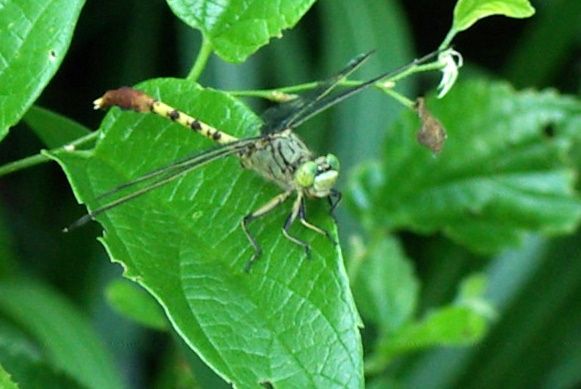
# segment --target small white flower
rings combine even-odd
[[[438,61],[444,65],[444,66],[441,70],[443,74],[440,84],[438,86],[438,98],[444,97],[453,86],[458,76],[459,72],[459,68],[463,66],[463,60],[462,55],[458,52],[452,49],[448,49],[439,54]]]

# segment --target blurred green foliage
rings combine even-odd
[[[343,184],[355,208],[341,207],[338,217],[342,245],[353,292],[366,326],[362,329],[368,387],[450,388],[454,387],[571,388],[581,384],[581,238],[578,228],[579,184],[573,180],[581,168],[581,109],[576,95],[581,89],[578,66],[581,2],[574,0],[538,1],[534,18],[522,20],[493,17],[482,20],[456,37],[453,44],[467,62],[451,95],[429,106],[449,130],[449,142],[437,159],[416,144],[413,131],[419,125],[411,113],[402,115],[402,107],[376,90],[354,98],[302,127],[301,134],[320,152],[334,151],[342,160]],[[55,163],[0,177],[0,386],[39,387],[229,387],[175,336],[143,328],[139,322],[158,328],[164,325],[150,301],[131,307],[140,294],[119,286],[109,289],[109,298],[121,305],[122,316],[109,307],[105,298],[106,286],[120,279],[122,270],[93,239],[100,229],[95,225],[65,236],[59,231],[84,211],[76,205],[70,187]],[[40,65],[41,78],[31,81],[22,64],[15,68],[28,89],[8,92],[22,115],[58,67],[58,71],[35,103],[61,115],[34,106],[0,144],[0,165],[35,154],[44,147],[55,147],[98,127],[103,114],[91,112],[91,101],[106,89],[163,76],[186,77],[202,43],[201,35],[183,24],[163,1],[104,1],[85,4],[65,57],[66,40]],[[364,79],[438,47],[451,25],[455,1],[321,0],[281,39],[274,39],[239,66],[226,63],[212,55],[199,83],[219,89],[258,89],[310,81],[330,74],[359,52],[377,49],[376,59],[357,75]],[[269,24],[260,36],[245,36],[247,45],[230,47],[238,35],[222,36],[222,24],[201,26],[208,36],[224,45],[221,57],[241,61],[279,29]],[[49,11],[68,19],[59,22],[69,37],[81,3],[50,1]],[[397,90],[412,97],[431,89],[435,78],[406,80]],[[22,22],[14,8],[0,9],[0,36]],[[270,22],[288,27],[296,23],[311,1],[282,1],[298,8],[286,9],[294,18]],[[48,45],[43,18],[31,35]],[[14,81],[8,71],[0,73],[2,86]],[[208,6],[208,1],[182,2],[192,7]],[[570,233],[565,237],[546,237],[541,232]],[[4,114],[0,122],[12,123],[15,118]],[[43,49],[31,43],[22,50]],[[250,21],[262,11],[250,10]],[[462,179],[476,187],[456,185]],[[183,20],[200,15],[179,15]],[[261,101],[248,101],[260,109]]]

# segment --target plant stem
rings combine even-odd
[[[196,82],[199,78],[205,67],[209,58],[212,53],[212,47],[209,41],[204,37],[203,37],[201,46],[194,64],[190,72],[187,77],[188,80]]]
[[[40,164],[47,162],[50,160],[48,157],[42,154],[38,154],[29,157],[0,166],[0,176],[7,175],[20,170]]]
[[[415,110],[415,107],[416,103],[412,100],[390,88],[381,88],[384,92],[406,107],[412,110]]]
[[[254,97],[263,98],[277,102],[282,102],[291,99],[293,94],[313,89],[317,87],[320,83],[316,81],[295,85],[271,89],[253,90],[236,90],[228,91],[228,93],[236,97]],[[348,80],[345,80],[338,82],[338,86],[356,86],[362,84],[364,81]],[[285,96],[289,98],[284,99]]]
[[[280,99],[276,96],[285,95],[289,95],[294,93],[301,92],[307,90],[313,89],[319,84],[316,82],[309,82],[307,83],[290,86],[278,88],[258,90],[239,90],[229,91],[228,93],[236,97],[254,97],[263,98],[274,101],[279,101]]]
[[[0,177],[21,170],[47,162],[52,160],[44,154],[38,154],[0,166]],[[63,146],[50,150],[50,152],[55,152],[74,149],[83,144],[93,140],[98,136],[98,132],[93,132],[89,134]]]
[[[422,65],[414,65],[402,72],[393,76],[393,77],[382,80],[382,82],[395,82],[402,79],[414,74],[424,72],[443,69],[444,65],[438,61],[435,61],[430,63]]]
[[[247,90],[229,91],[230,94],[237,97],[254,97],[263,98],[277,102],[283,102],[292,98],[291,94],[313,89],[319,85],[319,82],[310,82],[301,84],[279,88],[258,90]],[[385,78],[375,84],[375,86],[387,92],[390,88],[386,88],[381,84],[398,81],[417,73],[432,71],[441,69],[445,66],[439,61],[435,61],[430,63],[421,65],[415,65],[410,67],[404,71],[389,78]],[[339,86],[356,86],[361,84],[365,81],[347,80],[343,80],[338,83]],[[410,104],[397,97],[398,101],[402,102],[407,106]],[[408,101],[405,97],[398,95]],[[391,92],[389,94],[395,97]]]
[[[457,29],[451,28],[447,34],[445,38],[441,44],[440,43],[439,49],[444,49],[449,47],[452,40],[454,38],[458,31],[455,30]]]

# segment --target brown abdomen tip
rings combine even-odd
[[[122,88],[107,91],[102,97],[94,101],[94,105],[95,109],[106,109],[113,106],[116,106],[126,110],[132,110],[138,112],[149,112],[154,101],[155,100],[143,92],[129,87],[120,87]]]

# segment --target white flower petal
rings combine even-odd
[[[443,64],[442,73],[442,78],[438,87],[438,98],[442,98],[447,94],[454,84],[457,79],[459,73],[459,69],[463,64],[463,59],[460,53],[452,49],[450,49],[443,52],[439,55],[438,60]]]

